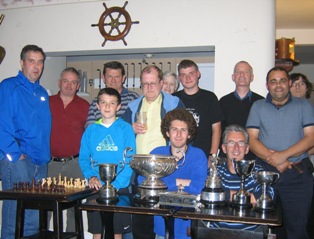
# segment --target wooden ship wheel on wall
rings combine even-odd
[[[104,2],[103,5],[105,7],[105,11],[103,13],[100,17],[98,24],[92,24],[91,26],[93,27],[98,26],[99,30],[101,34],[104,38],[105,39],[103,43],[102,42],[102,46],[104,46],[108,40],[113,41],[123,40],[125,47],[128,43],[124,40],[126,36],[129,32],[132,24],[137,24],[140,22],[138,21],[132,22],[129,14],[125,9],[125,8],[128,3],[128,1],[126,1],[123,7],[115,7],[107,8],[106,4]]]

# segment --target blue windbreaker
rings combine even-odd
[[[51,116],[49,104],[49,98],[46,90],[41,86],[37,80],[35,83],[30,82],[20,70],[18,75],[4,80],[0,83],[0,150],[5,155],[5,159],[15,162],[20,158],[21,154],[24,154],[31,158],[33,163],[37,165],[42,165],[49,162],[50,158],[50,142],[51,120]]]

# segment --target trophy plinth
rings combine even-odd
[[[245,178],[251,174],[255,166],[255,160],[241,160],[237,161],[233,160],[233,165],[237,174],[240,176],[241,180],[240,190],[234,194],[232,196],[232,204],[231,204],[233,207],[243,209],[252,207],[251,200],[251,198],[249,194],[244,188],[244,184]]]
[[[117,191],[111,184],[111,183],[116,177],[124,168],[124,164],[122,161],[122,168],[117,174],[117,164],[99,164],[99,172],[101,180],[105,183],[104,184],[100,189],[99,192],[99,196],[96,200],[97,202],[102,203],[108,204],[118,202]]]
[[[210,174],[207,178],[205,184],[205,186],[201,193],[201,203],[202,203],[208,208],[212,208],[226,205],[225,198],[225,193],[223,189],[222,188],[221,181],[217,171],[218,156],[214,155],[213,156],[210,160],[211,163],[210,168]]]
[[[273,210],[273,204],[272,200],[267,194],[267,187],[268,185],[276,183],[279,178],[279,174],[274,172],[268,171],[257,171],[259,172],[255,172],[254,175],[256,182],[262,185],[262,194],[260,198],[258,199],[257,200],[256,204],[255,209],[260,210],[264,210],[268,211],[269,210]]]
[[[176,157],[172,156],[161,155],[155,154],[137,154],[126,156],[127,157],[132,157],[130,165],[133,170],[140,175],[145,177],[145,179],[138,187],[138,194],[134,198],[136,203],[142,206],[146,206],[151,207],[158,203],[159,199],[159,194],[162,192],[166,192],[168,188],[160,178],[167,176],[174,172],[177,168],[183,164],[185,160],[185,156],[183,152],[183,162],[179,165]]]

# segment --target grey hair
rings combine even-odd
[[[65,68],[61,73],[60,76],[61,78],[63,74],[68,72],[73,73],[77,76],[79,82],[80,75],[78,71],[73,67],[69,67]]]
[[[230,125],[227,127],[225,129],[223,133],[222,140],[223,138],[223,144],[227,143],[226,140],[227,142],[227,137],[230,132],[238,132],[243,133],[243,134],[245,138],[245,143],[248,144],[249,140],[249,135],[245,129],[242,126],[238,125],[233,124],[235,125]]]
[[[165,79],[167,77],[172,76],[175,80],[175,91],[177,91],[179,87],[180,83],[180,82],[177,77],[176,73],[175,73],[171,71],[165,71],[163,74],[163,79]]]
[[[234,67],[234,71],[232,72],[235,72],[236,68],[239,64],[247,64],[249,67],[251,71],[251,74],[253,74],[253,69],[251,65],[246,61],[242,60],[242,61],[237,62]]]

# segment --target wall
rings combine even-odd
[[[116,50],[150,48],[156,49],[166,47],[215,46],[215,76],[214,91],[219,97],[233,90],[234,86],[231,80],[231,76],[234,64],[238,61],[243,59],[249,61],[254,68],[255,78],[252,88],[263,96],[266,92],[264,81],[267,70],[274,65],[275,15],[275,0],[239,0],[235,1],[225,0],[197,0],[193,1],[181,0],[169,0],[151,1],[131,0],[125,9],[130,13],[132,21],[140,21],[140,24],[132,25],[130,33],[126,36],[127,46],[121,41],[106,43],[105,47],[101,47],[103,39],[97,28],[90,25],[98,22],[99,18],[105,9],[100,1],[70,4],[30,7],[15,9],[0,10],[0,14],[6,14],[0,29],[0,45],[5,47],[7,55],[0,67],[0,79],[15,75],[19,67],[19,54],[22,47],[28,43],[33,43],[42,47],[47,52],[59,53],[66,52],[84,52],[97,50],[104,53],[108,50]],[[124,6],[124,1],[117,0],[113,1],[105,1],[108,6]],[[43,85],[59,76],[59,71],[50,77],[41,80]]]

